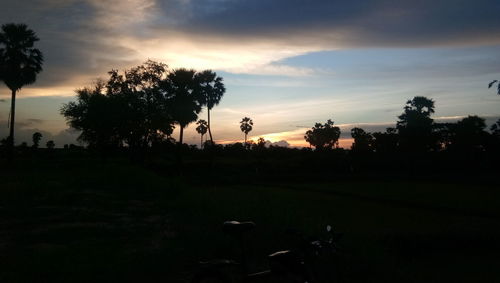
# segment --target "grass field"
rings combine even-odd
[[[345,235],[341,242],[342,282],[500,282],[500,243],[500,189],[495,185],[422,181],[345,181],[314,183],[245,183],[228,185],[206,184],[194,176],[174,177],[152,172],[123,160],[104,160],[80,157],[74,158],[18,161],[12,169],[2,164],[0,183],[0,282],[187,282],[199,259],[235,255],[235,243],[221,231],[221,223],[226,220],[254,220],[258,228],[251,232],[251,255],[256,269],[266,267],[265,255],[288,246],[289,242],[284,232],[289,227],[297,228],[307,234],[320,234],[328,223]]]

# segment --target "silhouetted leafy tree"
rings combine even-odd
[[[41,51],[33,47],[35,43],[39,40],[34,31],[30,30],[25,24],[15,24],[11,23],[2,25],[2,30],[0,33],[0,78],[7,86],[11,91],[11,99],[10,130],[9,139],[11,150],[14,144],[15,109],[16,93],[24,86],[35,82],[37,74],[42,71],[43,56]]]
[[[35,132],[32,136],[33,145],[32,147],[36,149],[39,147],[39,144],[42,138],[43,137],[41,133],[37,132]]]
[[[122,116],[127,108],[122,109],[118,96],[107,96],[104,83],[101,81],[96,83],[93,87],[88,87],[76,90],[77,96],[77,101],[65,104],[61,109],[61,113],[66,119],[69,126],[73,128],[82,131],[77,140],[87,143],[90,147],[102,149],[117,147],[123,145],[123,139],[120,135],[120,127],[123,123]]]
[[[55,148],[55,144],[53,140],[49,140],[48,142],[47,140],[46,147],[50,150],[51,150]]]
[[[27,142],[22,142],[19,146],[20,149],[24,150],[28,148],[28,146]]]
[[[263,137],[259,137],[255,145],[255,149],[261,150],[265,149],[266,145],[266,141]]]
[[[208,123],[207,123],[210,140],[213,144],[213,138],[211,130],[211,120],[210,111],[214,106],[218,105],[223,96],[225,92],[225,87],[223,83],[223,79],[217,76],[216,73],[210,70],[206,70],[196,74],[196,79],[201,89],[201,93],[202,105],[207,105],[207,117]]]
[[[170,73],[164,86],[168,96],[171,114],[173,119],[180,127],[180,132],[179,143],[183,144],[183,132],[185,127],[198,119],[198,114],[201,110],[203,99],[201,95],[200,87],[195,78],[196,73],[194,70],[182,69],[177,69]]]
[[[444,149],[448,148],[451,143],[452,137],[452,129],[454,125],[453,123],[434,123],[434,128],[438,137],[438,144],[440,149]]]
[[[160,143],[168,138],[173,130],[173,120],[170,110],[169,94],[164,91],[163,84],[167,76],[167,65],[148,60],[142,65],[120,73],[116,69],[109,72],[110,77],[107,82],[99,81],[92,87],[77,90],[77,101],[63,105],[61,112],[71,127],[82,131],[79,140],[87,143],[92,147],[103,149],[117,147],[127,144],[130,148],[141,148]]]
[[[166,139],[173,132],[173,120],[170,111],[171,106],[168,101],[170,95],[163,90],[162,86],[167,77],[167,65],[159,62],[148,60],[143,64],[126,71],[121,74],[116,70],[109,71],[110,77],[106,85],[106,94],[111,97],[117,108],[122,110],[121,117],[121,122],[119,128],[119,135],[131,148],[144,148],[154,143],[159,143]]]
[[[253,127],[253,123],[252,119],[248,117],[244,117],[240,122],[240,129],[245,135],[245,145],[247,145],[247,136],[250,131],[252,131]]]
[[[316,123],[314,127],[306,132],[304,137],[307,142],[318,150],[327,149],[331,149],[338,146],[338,140],[340,136],[340,128],[335,126],[333,121],[330,119],[324,124]]]
[[[351,135],[354,140],[354,141],[352,145],[352,150],[356,152],[368,152],[372,151],[373,136],[369,133],[365,132],[363,129],[359,128],[355,128],[351,129]]]
[[[240,142],[235,142],[237,143],[226,144],[224,147],[224,152],[228,153],[231,155],[235,155],[237,156],[245,153],[245,151],[247,148],[247,146]]]
[[[496,123],[491,126],[490,129],[493,135],[500,137],[500,119],[496,121]]]
[[[498,80],[494,80],[488,84],[488,88],[490,88],[494,85],[497,84],[497,94],[500,95],[500,82]]]
[[[386,154],[395,152],[398,147],[399,141],[399,136],[395,128],[387,128],[385,133],[380,132],[376,132],[372,134],[374,138],[372,142],[374,150],[378,153]]]
[[[208,127],[207,123],[208,122],[200,118],[197,123],[198,127],[197,125],[196,131],[201,135],[200,146],[201,149],[203,146],[203,137],[207,132]]]
[[[486,142],[489,134],[485,131],[486,125],[484,119],[477,116],[468,116],[454,124],[450,124],[450,133],[451,131],[449,148],[451,149],[470,152],[475,152],[484,150]]]
[[[434,121],[430,116],[434,111],[434,101],[425,97],[419,96],[415,96],[412,100],[408,100],[404,108],[404,112],[398,117],[397,128],[400,139],[399,145],[404,152],[425,152],[432,149],[436,149],[438,142],[438,135],[433,131]]]

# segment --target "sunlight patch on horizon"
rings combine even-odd
[[[258,139],[262,137],[263,139],[272,143],[276,143],[281,141],[285,141],[289,143],[291,147],[309,147],[309,143],[306,142],[304,138],[305,132],[310,128],[301,128],[291,131],[278,132],[259,135],[251,136],[247,139],[252,141],[256,143]],[[352,145],[353,139],[351,138],[339,138],[339,147],[348,149]],[[219,141],[223,144],[238,142],[243,142],[243,140],[231,141]]]

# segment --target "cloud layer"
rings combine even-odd
[[[419,1],[401,0],[344,1],[266,0],[111,0],[107,1],[93,0],[7,0],[2,2],[0,17],[3,22],[25,22],[38,33],[41,39],[40,46],[46,57],[45,69],[35,87],[30,89],[26,95],[70,95],[73,89],[89,83],[96,77],[105,75],[111,68],[131,67],[149,58],[165,61],[173,67],[209,68],[235,73],[304,76],[312,74],[316,70],[281,64],[282,60],[316,51],[365,47],[406,47],[495,44],[500,42],[500,18],[497,13],[500,8],[500,2],[493,0],[468,1],[464,0]]]

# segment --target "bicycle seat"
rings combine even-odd
[[[223,230],[225,233],[238,235],[251,230],[257,225],[255,223],[250,221],[246,222],[231,221],[227,221],[223,223]]]

